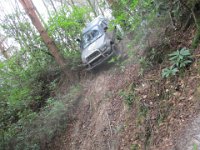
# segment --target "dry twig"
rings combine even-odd
[[[110,132],[112,138],[113,132],[112,134],[112,129],[109,117],[107,112],[106,110],[106,114],[109,124]]]

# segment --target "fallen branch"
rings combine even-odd
[[[110,132],[112,138],[113,132],[112,134],[112,129],[109,117],[107,112],[106,110],[106,114],[109,124]]]
[[[109,150],[111,150],[111,146],[109,140],[108,142],[108,146]]]
[[[187,31],[186,30],[189,26],[190,25],[190,21],[192,18],[192,14],[191,12],[185,23],[183,27],[182,28],[183,31]]]

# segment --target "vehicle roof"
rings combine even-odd
[[[83,34],[90,30],[90,29],[96,25],[98,25],[100,21],[104,20],[107,21],[107,19],[106,18],[102,16],[99,16],[97,17],[84,28],[82,32]]]

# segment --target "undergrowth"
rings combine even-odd
[[[134,102],[135,101],[137,100],[137,96],[135,92],[135,87],[137,86],[133,83],[131,84],[130,84],[127,90],[124,90],[120,92],[120,96],[124,99],[125,104],[130,108]]]
[[[54,137],[64,131],[69,123],[73,120],[71,111],[72,112],[76,107],[75,106],[77,105],[80,100],[81,91],[81,87],[80,85],[76,85],[72,87],[71,87],[67,95],[61,96],[60,96],[53,98],[52,97],[48,98],[46,106],[42,108],[42,109],[39,114],[35,112],[26,112],[28,115],[25,117],[23,117],[15,123],[14,123],[5,131],[4,132],[1,141],[1,148],[4,149],[14,149],[18,150],[25,149],[31,149],[38,150],[45,147]]]
[[[192,56],[190,52],[191,51],[185,48],[180,49],[182,50],[178,50],[168,55],[171,57],[169,59],[171,63],[171,67],[163,69],[162,72],[162,77],[165,78],[176,75],[179,71],[184,70],[186,67],[187,66],[192,63]]]

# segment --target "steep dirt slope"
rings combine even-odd
[[[184,144],[195,138],[190,138],[194,132],[200,133],[199,128],[196,128],[198,121],[194,121],[194,128],[191,128],[191,121],[196,114],[198,114],[199,106],[199,102],[197,98],[200,93],[196,89],[199,83],[199,79],[192,75],[191,78],[185,78],[184,81],[176,81],[176,85],[181,82],[182,85],[180,91],[172,90],[169,88],[173,85],[165,82],[157,83],[153,82],[152,74],[157,74],[156,70],[149,72],[143,79],[138,76],[139,65],[133,65],[128,67],[123,73],[117,73],[116,71],[114,76],[113,73],[105,72],[100,73],[97,77],[87,83],[85,91],[85,96],[75,115],[77,117],[71,126],[71,127],[62,138],[58,149],[63,150],[115,150],[120,149],[127,150],[136,148],[139,149],[150,149],[154,150],[169,149],[167,150],[175,149],[182,150],[183,146],[187,147],[191,145],[191,142],[188,145]],[[146,116],[141,116],[137,114],[140,113],[138,106],[135,104],[130,108],[127,107],[124,102],[124,98],[120,95],[121,89],[126,89],[130,90],[130,83],[134,83],[137,85],[136,90],[140,98],[141,104],[148,107],[148,112]],[[159,101],[159,96],[155,98],[154,92],[159,92],[160,90],[169,89],[173,93],[173,96],[167,101]],[[160,118],[159,114],[167,114],[165,118]],[[162,88],[162,84],[166,84],[165,89]]]
[[[151,150],[167,150],[200,149],[199,144],[199,136],[200,130],[198,125],[199,121],[200,103],[199,99],[200,93],[199,87],[200,83],[200,62],[199,64],[200,47],[194,51],[194,62],[182,75],[169,79],[161,79],[161,70],[166,67],[167,63],[157,64],[152,67],[141,74],[141,66],[136,61],[126,66],[121,70],[118,68],[113,68],[107,71],[103,70],[94,75],[95,77],[84,81],[84,95],[81,103],[74,114],[75,118],[69,126],[64,135],[54,141],[54,145],[52,149],[69,150],[138,150],[142,149]],[[177,49],[181,47],[189,47],[191,44],[192,32],[188,30],[188,34],[184,33],[176,33],[171,40],[168,49]],[[132,102],[129,106],[126,104]],[[180,38],[180,42],[176,40]]]
[[[70,131],[70,135],[68,134],[62,138],[63,144],[60,149],[74,150],[78,149],[87,150],[91,149],[92,150],[104,150],[113,149],[113,150],[118,148],[120,143],[120,139],[119,135],[121,130],[125,127],[125,122],[127,111],[128,111],[126,107],[124,107],[123,101],[114,97],[114,93],[113,92],[117,91],[119,87],[124,86],[125,80],[129,81],[132,75],[128,72],[131,70],[127,70],[126,75],[126,79],[122,79],[117,76],[113,76],[113,73],[104,72],[100,73],[96,78],[91,81],[88,81],[84,99],[77,112],[77,117]],[[136,71],[137,66],[131,66]]]
[[[177,142],[176,149],[193,150],[191,149],[195,150],[199,150],[200,148],[200,116],[197,117],[192,119],[191,120],[185,128],[183,129],[182,134],[179,135]]]

